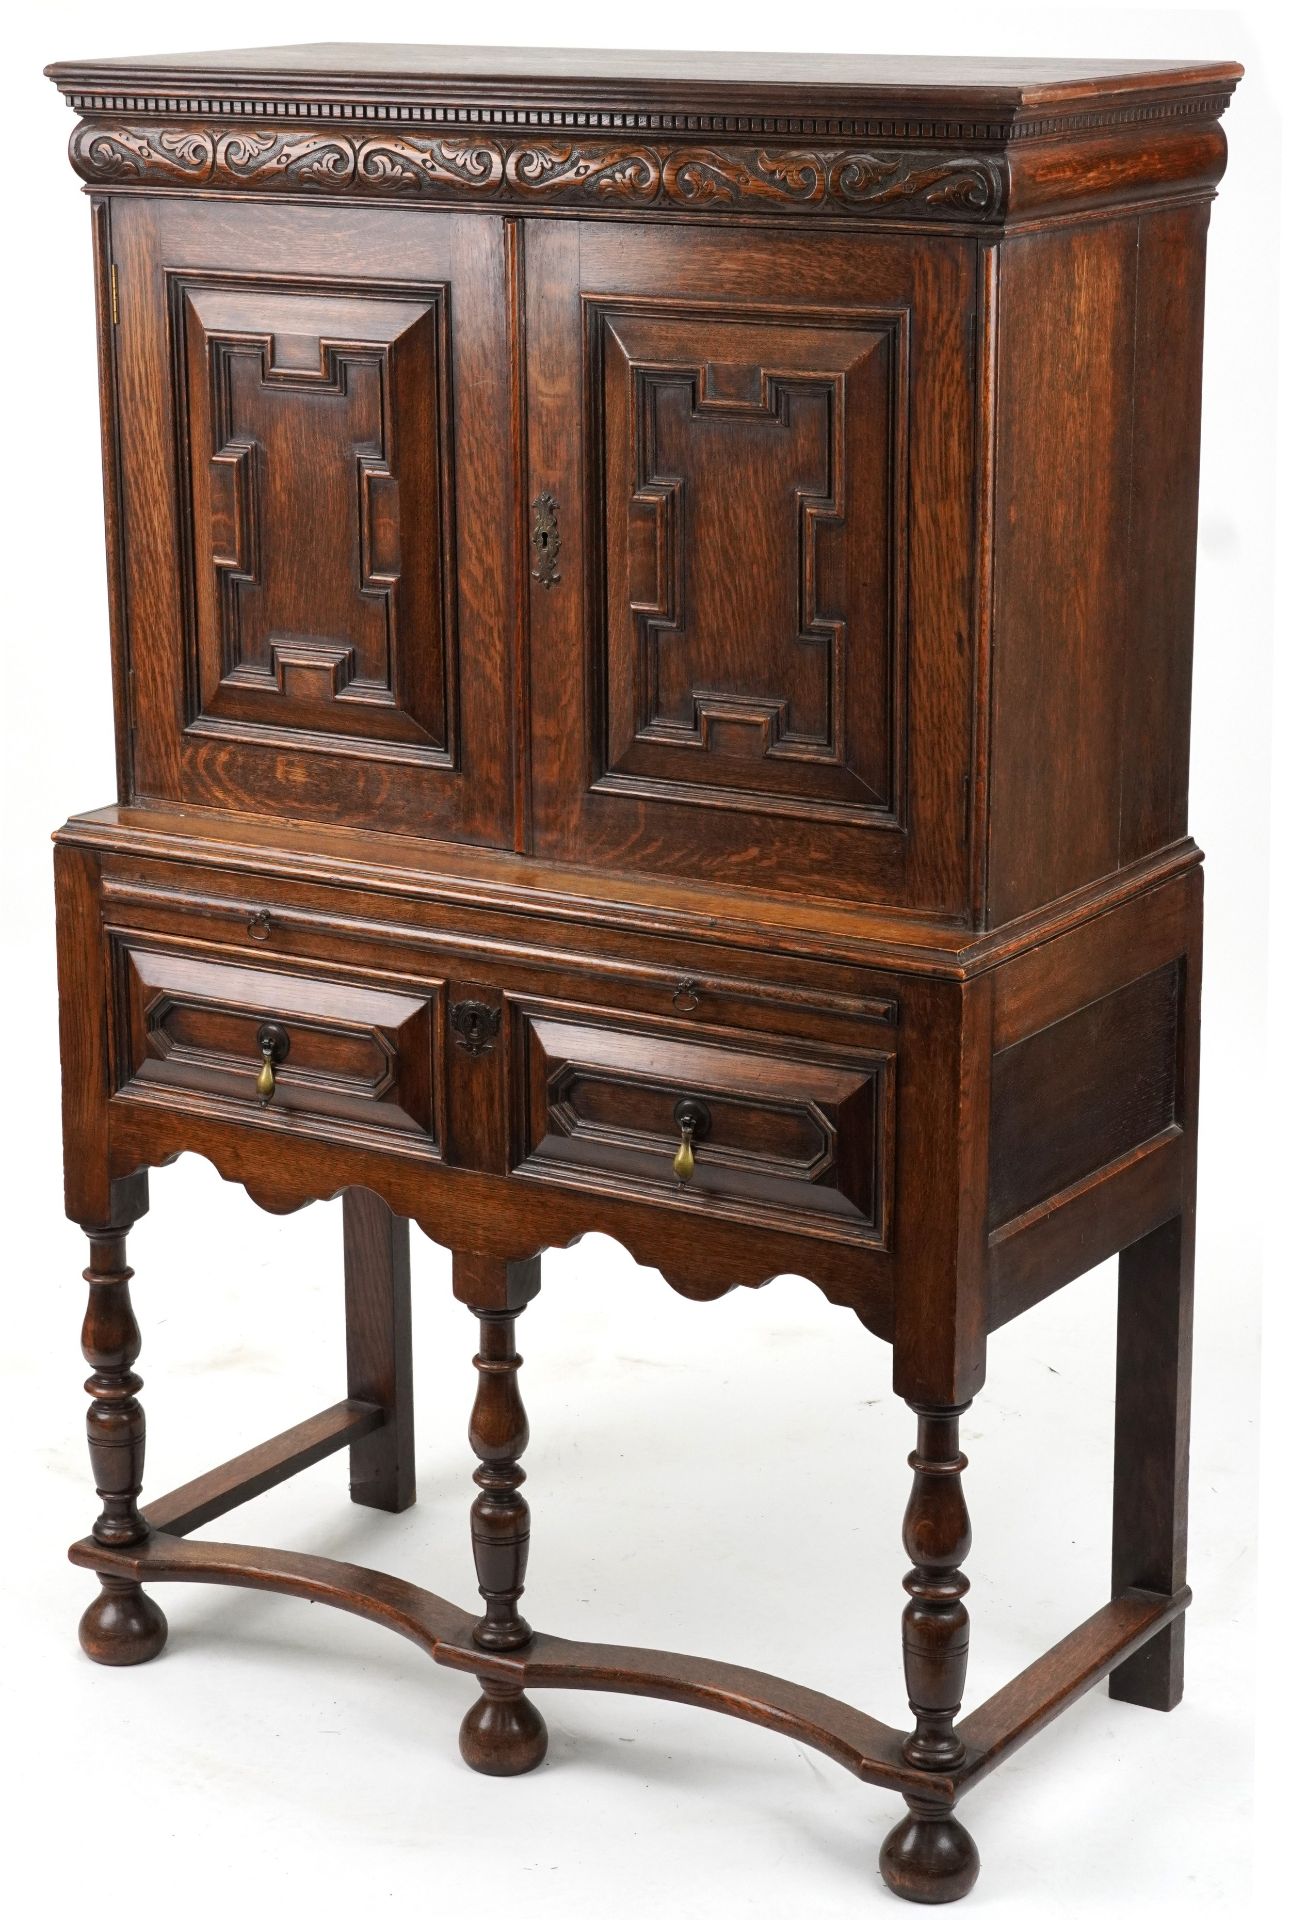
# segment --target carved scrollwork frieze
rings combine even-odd
[[[650,204],[658,197],[663,171],[661,155],[652,148],[593,144],[582,147],[526,143],[510,149],[505,162],[506,185],[515,195],[535,197]]]
[[[654,207],[807,212],[994,217],[1004,209],[1006,175],[1000,161],[979,155],[760,147],[624,144],[592,139],[580,143],[498,139],[473,135],[362,134],[338,130],[177,127],[148,123],[132,125],[87,121],[75,128],[69,148],[73,167],[90,184],[356,195],[393,198],[442,197],[631,209]]]
[[[147,126],[105,126],[85,121],[74,129],[68,151],[74,168],[86,181],[110,183],[146,178],[149,184],[204,183],[213,169],[216,136],[205,130]]]

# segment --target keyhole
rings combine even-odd
[[[545,588],[549,588],[560,578],[556,564],[561,548],[561,536],[556,520],[557,504],[549,491],[543,490],[532,502],[534,518],[531,537],[531,550],[535,564],[531,575]]]

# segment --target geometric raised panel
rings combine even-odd
[[[451,559],[452,489],[446,300],[443,287],[339,289],[332,283],[209,280],[176,275],[171,280],[181,492],[187,507],[188,730],[192,732],[338,750],[445,765],[453,764],[455,658]]]
[[[600,538],[600,592],[592,614],[593,667],[603,687],[597,788],[720,805],[868,820],[898,812],[903,554],[903,314],[585,300],[592,417],[593,523]]]

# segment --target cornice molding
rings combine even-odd
[[[70,107],[93,119],[325,122],[339,125],[428,126],[443,129],[609,134],[681,134],[725,138],[838,140],[920,145],[1005,144],[1120,127],[1219,118],[1231,100],[1233,87],[1200,90],[1185,88],[1088,107],[1079,104],[1039,113],[1022,109],[1005,115],[937,115],[897,110],[868,114],[732,111],[671,111],[614,105],[555,104],[522,100],[501,103],[452,100],[322,97],[244,89],[237,92],[62,89]]]

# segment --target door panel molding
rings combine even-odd
[[[905,654],[905,498],[908,430],[908,311],[597,298],[584,292],[588,552],[596,570],[588,610],[592,672],[601,691],[592,788],[707,806],[899,826]],[[748,534],[735,557],[722,552],[731,499],[745,511]]]
[[[451,337],[446,285],[377,282],[269,275],[194,275],[166,270],[177,429],[177,486],[183,523],[187,730],[218,738],[454,766],[457,645],[452,587],[456,501],[452,454]]]

